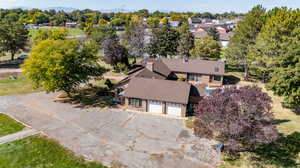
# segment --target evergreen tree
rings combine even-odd
[[[179,28],[179,34],[178,49],[177,47],[178,53],[182,56],[187,57],[191,56],[190,55],[189,51],[194,48],[194,41],[195,41],[193,33],[192,34],[189,30],[189,27],[186,23]]]
[[[150,56],[154,57],[159,56],[163,56],[165,57],[170,56],[174,56],[177,52],[177,50],[179,35],[178,31],[174,29],[167,25],[166,26],[162,26],[158,28],[153,29],[153,32],[150,43],[148,47],[148,51],[150,55]]]
[[[286,58],[286,53],[289,52],[292,41],[294,36],[298,36],[299,32],[294,29],[299,28],[300,24],[300,10],[293,10],[285,8],[276,8],[269,12],[269,13],[265,23],[261,31],[258,36],[254,46],[253,45],[250,51],[251,58],[258,64],[254,68],[258,71],[257,75],[266,82],[271,79],[271,74],[275,68],[280,67],[286,68],[290,63],[291,58]],[[291,55],[288,56],[291,57]]]
[[[249,54],[249,49],[253,44],[254,46],[257,35],[260,31],[265,21],[265,9],[261,6],[256,6],[250,11],[246,14],[243,20],[238,23],[237,27],[234,32],[234,35],[230,40],[228,47],[225,51],[225,56],[228,62],[234,64],[243,63],[245,72],[245,76],[246,80],[249,76],[249,65],[251,62]]]

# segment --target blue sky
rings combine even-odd
[[[215,13],[218,12],[234,11],[239,12],[246,12],[254,6],[260,4],[269,9],[278,6],[285,6],[293,8],[300,8],[300,0],[0,0],[0,8],[25,7],[43,8],[52,7],[71,7],[81,9],[87,8],[94,9],[113,9],[117,8],[132,9],[139,9],[146,8],[152,10],[165,10],[188,11],[196,11],[200,12],[207,11]]]

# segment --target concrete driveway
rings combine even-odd
[[[57,103],[53,101],[55,94],[35,93],[36,94],[21,95],[0,97],[0,112],[11,115],[17,119],[34,128],[43,132],[77,154],[82,155],[89,160],[101,162],[107,166],[118,165],[122,167],[135,168],[204,168],[215,167],[220,161],[219,154],[214,151],[211,147],[212,143],[206,139],[201,139],[194,136],[191,130],[184,128],[183,120],[169,118],[140,113],[112,110],[86,109],[82,109],[70,104]]]

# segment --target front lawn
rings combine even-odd
[[[65,149],[56,142],[47,138],[43,136],[31,136],[17,141],[6,144],[0,145],[0,168],[106,168],[102,164],[94,162],[87,162],[80,158],[76,156],[71,152]]]
[[[4,79],[0,80],[0,96],[10,95],[19,94],[23,94],[37,92],[42,91],[42,89],[34,89],[32,86],[32,85],[29,80],[28,80],[23,77],[19,77],[21,78],[13,79]]]
[[[24,129],[24,127],[21,123],[17,122],[16,121],[12,119],[8,116],[4,114],[0,113],[0,137],[15,133],[20,131]]]

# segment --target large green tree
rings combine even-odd
[[[95,27],[94,27],[91,32],[90,37],[93,41],[94,41],[99,45],[101,46],[103,42],[107,39],[112,37],[117,36],[116,33],[115,29],[109,25],[99,25]]]
[[[13,60],[16,53],[17,53],[21,50],[24,50],[26,46],[28,38],[28,33],[29,33],[25,26],[21,23],[17,22],[13,22],[5,21],[0,23],[0,50],[3,52],[7,52],[11,53],[11,59]]]
[[[275,68],[280,67],[285,68],[291,64],[291,60],[292,55],[289,55],[290,58],[286,58],[286,54],[290,49],[290,45],[294,39],[292,38],[295,36],[299,36],[299,31],[295,30],[300,27],[300,11],[284,8],[275,8],[269,12],[265,23],[257,37],[257,39],[254,46],[251,47],[250,54],[252,58],[255,62],[255,66],[253,66],[257,73],[256,75],[266,82],[270,80],[272,75],[271,75]]]
[[[228,47],[225,51],[225,56],[228,62],[234,64],[238,64],[242,63],[244,66],[245,73],[244,77],[247,79],[249,76],[249,65],[251,61],[249,53],[249,48],[254,45],[255,45],[255,42],[256,38],[262,27],[265,22],[265,9],[261,6],[256,6],[250,11],[246,14],[243,20],[238,23],[237,27],[234,32],[234,36],[230,39]]]
[[[176,55],[177,51],[178,42],[179,38],[179,34],[177,30],[174,29],[167,25],[165,25],[158,28],[153,29],[153,31],[149,46],[148,45],[148,50],[149,54],[153,57],[162,56],[166,57],[168,56],[172,56]]]
[[[97,76],[101,76],[104,71],[100,66],[96,63],[98,58],[95,53],[94,47],[90,46],[87,44],[83,44],[77,40],[46,40],[42,41],[35,46],[33,48],[29,58],[25,62],[22,68],[24,69],[24,74],[33,82],[34,86],[39,87],[43,87],[46,91],[51,92],[60,91],[64,91],[69,94],[75,91],[78,86],[83,83],[89,81],[93,77]]]
[[[190,32],[189,27],[187,24],[183,24],[179,29],[179,34],[178,49],[177,47],[178,52],[181,56],[188,57],[190,56],[190,52],[189,51],[194,48],[195,39],[193,33]]]
[[[276,66],[272,67],[271,79],[267,86],[269,89],[273,90],[275,94],[279,95],[284,97],[285,104],[289,106],[293,106],[300,107],[300,47],[299,49],[300,43],[300,28],[296,28],[293,32],[288,40],[282,44],[285,48],[286,51],[275,60]]]
[[[216,60],[220,59],[221,51],[221,47],[219,42],[213,39],[213,37],[209,36],[207,36],[195,41],[195,46],[190,52],[191,56],[194,58],[198,58],[208,60]]]
[[[65,40],[68,34],[68,30],[65,28],[55,28],[51,29],[43,28],[44,29],[39,29],[32,35],[31,39],[34,44],[36,44],[41,41],[49,39],[50,40]]]

